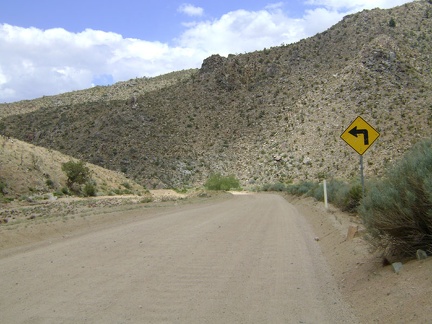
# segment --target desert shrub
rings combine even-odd
[[[343,200],[342,210],[345,211],[351,212],[355,212],[360,204],[362,199],[363,193],[362,186],[359,184],[353,184],[355,185],[350,185],[346,195],[345,196]]]
[[[47,187],[51,188],[55,188],[53,187],[55,186],[53,181],[51,179],[48,179],[45,181],[45,185],[46,183]]]
[[[70,162],[63,163],[62,166],[62,171],[66,172],[67,180],[67,184],[69,188],[73,188],[74,184],[81,185],[86,183],[90,178],[90,172],[89,167],[85,166],[85,162],[81,161],[76,162],[72,161],[68,161]]]
[[[53,194],[55,197],[63,197],[64,195],[64,193],[60,190],[55,191]]]
[[[5,182],[0,181],[0,195],[3,195],[7,193],[7,186]]]
[[[301,196],[307,194],[319,184],[309,181],[305,181],[307,182],[299,182],[301,183],[291,185],[287,187],[287,192],[294,195]]]
[[[208,189],[209,190],[223,190],[240,189],[240,185],[239,180],[236,179],[234,175],[224,176],[219,173],[216,173],[211,175],[204,185],[204,187]]]
[[[368,185],[367,193],[360,206],[359,211],[369,231],[382,242],[385,242],[384,247],[387,256],[414,256],[417,249],[424,249],[428,254],[432,254],[432,138],[416,144],[398,163],[388,170],[385,177],[380,181],[376,181]]]
[[[362,197],[362,187],[357,181],[351,182],[347,182],[335,179],[333,179],[327,182],[328,201],[339,208],[344,211],[351,212],[355,212],[361,201]]]
[[[327,180],[327,195],[328,201],[342,210],[350,212],[355,212],[362,198],[362,187],[356,182],[350,183],[335,179]],[[312,197],[319,201],[324,201],[324,191],[322,183],[314,182],[302,182],[297,184],[288,186],[286,189],[287,192],[294,195],[300,196],[304,195]]]
[[[349,186],[346,182],[336,179],[332,179],[328,181],[327,182],[327,189],[328,201],[339,208],[343,208],[346,197],[349,190]]]
[[[10,202],[10,199],[5,197],[4,195],[8,194],[7,185],[4,181],[3,183],[0,179],[0,203],[5,203]]]
[[[140,203],[148,203],[153,202],[153,198],[149,196],[145,196],[147,197],[143,197],[140,201]]]
[[[87,197],[91,197],[96,196],[96,185],[90,182],[87,182],[84,187],[83,190],[83,195]]]
[[[323,201],[324,199],[324,192],[323,185],[319,184],[320,183],[315,183],[315,185],[311,188],[307,194],[309,196],[319,201]]]
[[[121,186],[125,187],[125,188],[130,190],[131,189],[132,189],[131,185],[129,184],[131,183],[125,182],[121,184],[123,185]]]
[[[264,191],[277,191],[279,192],[286,191],[286,185],[280,182],[276,182],[278,183],[270,184],[266,184],[262,186],[261,190]]]

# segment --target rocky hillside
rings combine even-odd
[[[63,188],[66,188],[67,177],[61,168],[62,164],[74,159],[59,152],[36,146],[14,139],[0,136],[0,185],[1,189],[0,196],[0,206],[4,197],[13,199],[18,198],[29,201],[48,199],[47,193],[57,193],[61,194]],[[92,164],[85,164],[90,169],[92,182],[96,185],[97,195],[132,194],[142,195],[143,199],[151,194],[141,186],[122,175],[121,173],[108,170]]]
[[[189,78],[191,74],[195,72],[194,68],[189,70],[176,71],[167,74],[152,78],[139,78],[117,83],[111,86],[96,86],[89,89],[70,92],[59,95],[46,96],[32,100],[25,100],[13,103],[0,104],[0,119],[11,115],[22,114],[37,110],[44,107],[50,107],[79,104],[89,102],[117,100],[127,100],[134,102],[139,93],[147,92],[163,88],[167,86],[178,82],[186,78]]]
[[[380,132],[381,136],[364,156],[366,176],[380,175],[388,163],[398,158],[415,142],[430,135],[432,118],[432,5],[428,1],[417,1],[388,10],[374,9],[348,16],[327,31],[296,43],[249,53],[224,57],[214,55],[204,60],[201,69],[189,71],[180,78],[156,88],[147,89],[140,79],[135,81],[142,87],[131,84],[127,95],[93,96],[94,88],[73,94],[81,99],[67,100],[72,94],[58,96],[26,114],[15,114],[39,101],[30,101],[0,106],[1,116],[6,116],[0,122],[0,133],[65,153],[112,170],[120,171],[147,187],[176,187],[201,184],[212,171],[236,175],[244,186],[281,181],[312,180],[331,177],[352,179],[358,176],[358,156],[339,136],[359,114]],[[115,86],[104,89],[111,93],[121,92]]]

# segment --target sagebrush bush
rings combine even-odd
[[[350,188],[349,184],[343,181],[335,179],[331,179],[330,181],[327,181],[327,189],[328,201],[338,207],[342,209],[344,208],[344,205]]]
[[[308,181],[306,182],[299,182],[301,183],[291,185],[287,187],[287,192],[291,194],[299,196],[307,194],[314,188],[319,184],[312,182]]]
[[[307,194],[307,195],[312,197],[319,201],[323,201],[324,199],[324,187],[318,183],[314,183],[316,184],[311,188]]]
[[[224,176],[219,173],[216,173],[211,175],[204,185],[204,187],[210,190],[223,190],[240,189],[240,184],[239,180],[236,179],[234,175]]]
[[[283,183],[277,182],[278,183],[271,184],[267,184],[263,185],[261,190],[264,191],[280,191],[278,192],[286,191],[286,187]]]
[[[368,185],[367,193],[360,206],[359,211],[367,227],[373,235],[381,240],[381,242],[386,242],[384,247],[388,256],[414,256],[417,249],[425,250],[428,254],[432,254],[432,139],[428,139],[417,144],[396,164],[388,170],[385,177],[380,181],[376,181]]]
[[[351,212],[355,212],[362,198],[362,187],[357,182],[349,183],[336,179],[327,180],[327,194],[328,202],[331,203],[344,211]],[[306,195],[314,198],[319,201],[324,201],[324,189],[322,184],[315,182],[302,182],[297,184],[288,186],[286,190],[288,193],[299,196]]]

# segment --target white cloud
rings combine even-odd
[[[341,20],[347,13],[341,13],[337,11],[333,10],[329,10],[324,8],[317,8],[313,10],[307,10],[303,18],[303,23],[305,31],[305,34],[309,35],[313,35],[323,31],[327,28],[333,25],[337,22]]]
[[[0,85],[4,84],[8,82],[8,77],[7,79],[6,75],[3,74],[1,66],[0,67]]]
[[[202,16],[204,13],[204,9],[200,7],[197,7],[191,4],[187,4],[185,3],[178,8],[178,11],[183,13],[189,16]]]
[[[0,102],[6,102],[37,97],[91,87],[95,81],[105,75],[115,82],[136,77],[152,76],[192,67],[198,67],[202,60],[203,53],[198,54],[194,49],[170,47],[166,44],[158,42],[150,42],[136,39],[124,38],[118,34],[88,29],[80,33],[72,33],[60,28],[44,30],[34,28],[23,28],[0,23],[0,90]]]
[[[296,19],[292,19],[284,15],[281,10],[268,11],[264,10],[254,12],[243,10],[238,10],[223,15],[219,20],[199,22],[182,34],[177,43],[182,47],[186,47],[198,49],[214,54],[217,53],[224,55],[231,53],[239,53],[261,49],[268,47],[296,41],[305,36],[303,27],[300,20]]]
[[[35,28],[24,28],[0,23],[0,102],[7,102],[38,97],[91,87],[96,81],[105,84],[145,76],[154,76],[183,69],[199,67],[205,58],[216,53],[223,55],[247,52],[294,42],[322,31],[336,23],[354,7],[358,10],[377,7],[391,7],[407,2],[403,0],[362,0],[307,0],[310,6],[301,18],[291,18],[283,10],[282,3],[276,3],[258,11],[237,10],[225,14],[218,19],[191,22],[183,33],[171,44],[126,38],[116,33],[88,29],[78,33],[73,33],[61,28],[42,30]],[[189,5],[183,5],[183,12],[194,15],[203,15],[203,9]]]
[[[408,2],[410,1],[404,0],[306,0],[305,4],[322,7],[328,8],[332,10],[345,11],[345,12],[354,10],[355,11],[366,9],[370,9],[379,7],[384,9],[394,7]]]
[[[284,5],[284,3],[282,2],[276,2],[278,3],[273,3],[269,4],[264,8],[266,9],[270,9],[270,10],[274,9],[278,9],[283,7]]]

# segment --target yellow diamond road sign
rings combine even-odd
[[[363,155],[366,151],[375,141],[380,135],[377,131],[362,118],[359,115],[342,134],[340,137],[358,153],[358,154]]]

